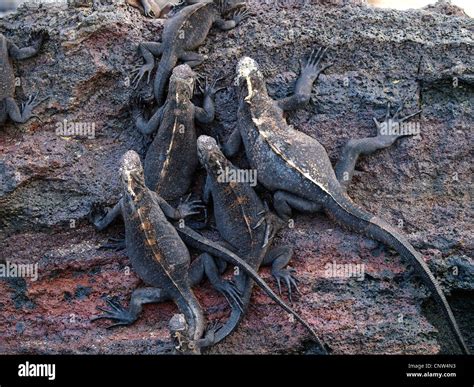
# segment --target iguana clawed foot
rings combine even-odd
[[[158,17],[157,16],[148,2],[144,1],[143,3],[142,1],[144,15],[147,17],[152,18]],[[160,16],[159,14],[158,16]]]
[[[133,68],[131,72],[131,76],[133,77],[132,84],[133,89],[137,89],[142,79],[146,76],[147,81],[145,82],[149,85],[151,78],[151,71],[152,73],[154,67],[153,64],[144,64],[142,65],[137,65]]]
[[[191,216],[194,215],[200,214],[202,210],[206,208],[206,206],[202,204],[202,201],[198,200],[189,201],[191,194],[189,194],[187,198],[183,201],[183,199],[181,199],[181,201],[177,209],[180,215],[179,218],[183,219]]]
[[[298,279],[294,277],[296,270],[290,267],[289,267],[285,269],[280,269],[278,270],[272,269],[272,274],[276,281],[280,296],[281,296],[282,292],[282,288],[281,283],[283,280],[288,290],[288,298],[292,303],[293,290],[300,294],[297,284]]]
[[[134,122],[136,122],[138,118],[143,117],[143,112],[145,108],[145,103],[144,99],[140,96],[133,96],[135,97],[131,98],[130,104],[130,108],[132,116]]]
[[[50,98],[49,96],[44,98],[40,100],[37,99],[38,95],[39,94],[34,94],[29,97],[27,101],[22,103],[21,106],[21,115],[25,118],[25,122],[28,119],[32,118],[36,118],[41,122],[43,121],[37,115],[33,115],[32,112],[35,108],[43,102]]]
[[[225,88],[226,87],[216,87],[217,83],[223,79],[223,77],[219,77],[215,79],[212,83],[209,82],[207,77],[205,77],[203,81],[201,76],[198,79],[198,87],[199,91],[202,95],[207,96],[214,97],[215,94],[219,91]]]
[[[223,294],[226,299],[231,306],[237,306],[243,313],[243,304],[242,295],[239,289],[235,283],[230,281],[222,281],[221,284],[216,284],[216,289]]]
[[[106,309],[101,307],[97,307],[98,311],[99,310],[105,313],[104,314],[94,318],[90,320],[92,322],[103,319],[109,319],[117,322],[107,327],[107,329],[119,326],[126,326],[130,325],[136,321],[136,319],[128,310],[123,307],[117,302],[110,299],[105,300],[111,309]]]
[[[332,63],[328,64],[325,66],[320,68],[319,66],[321,61],[327,52],[327,48],[320,47],[317,51],[315,48],[310,55],[308,59],[302,67],[301,71],[302,75],[306,75],[315,80],[317,80],[320,74],[333,65]]]
[[[382,146],[388,146],[392,144],[399,138],[407,136],[416,135],[420,133],[413,131],[406,130],[400,125],[404,122],[421,113],[423,111],[421,110],[407,116],[400,118],[400,114],[405,104],[405,99],[400,105],[394,114],[392,116],[391,109],[391,105],[388,101],[386,114],[383,122],[379,122],[375,117],[373,119],[377,127],[377,137],[381,142]]]
[[[231,17],[234,21],[236,25],[240,24],[243,20],[247,19],[250,15],[250,13],[249,9],[245,7],[241,7],[241,8],[235,11]]]

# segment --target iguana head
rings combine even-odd
[[[229,162],[223,154],[218,145],[215,139],[209,136],[201,135],[197,141],[197,147],[198,157],[201,163],[206,169],[208,173],[214,175],[218,175],[223,172],[225,167]]]
[[[135,151],[131,150],[126,152],[122,159],[121,172],[122,181],[124,188],[125,192],[129,195],[134,199],[139,195],[137,194],[145,188],[144,173],[141,161],[139,155]]]
[[[239,62],[236,70],[237,82],[239,89],[240,98],[243,98],[246,102],[250,103],[255,96],[263,96],[267,95],[267,91],[265,81],[262,73],[259,68],[258,63],[250,57],[244,57]]]
[[[169,89],[168,97],[175,98],[179,101],[182,100],[189,100],[193,97],[196,77],[196,73],[193,71],[189,65],[184,64],[179,66],[175,67],[172,74],[170,78]]]

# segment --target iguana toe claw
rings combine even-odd
[[[421,109],[419,110],[418,111],[414,113],[404,117],[399,120],[399,122],[403,122],[410,119],[415,116],[422,113],[422,110]]]
[[[374,116],[373,120],[377,128],[377,135],[376,137],[380,143],[381,146],[384,147],[388,146],[394,143],[398,138],[420,134],[416,131],[411,131],[405,130],[399,125],[402,123],[421,113],[421,110],[409,115],[399,119],[400,114],[402,110],[405,105],[406,99],[404,99],[399,106],[396,111],[392,116],[391,111],[391,106],[390,102],[387,103],[387,107],[384,119],[381,123]]]
[[[295,291],[300,295],[301,295],[301,293],[299,289],[297,284],[297,280],[293,277],[290,277],[290,281]]]
[[[302,72],[310,74],[316,79],[318,78],[320,74],[324,72],[328,68],[334,65],[331,63],[319,69],[318,68],[322,59],[324,58],[328,49],[325,47],[321,47],[318,49],[313,49],[313,50],[306,61],[302,67]]]
[[[91,323],[92,322],[103,319],[108,319],[113,320],[117,322],[107,327],[109,329],[118,326],[124,326],[132,324],[135,320],[128,310],[124,308],[117,302],[116,302],[109,299],[105,301],[109,305],[111,309],[106,309],[101,307],[97,307],[98,311],[99,310],[105,313],[104,314],[91,319]]]
[[[284,278],[287,286],[288,292],[288,297],[291,303],[292,301],[292,287],[289,277],[286,277]]]
[[[276,280],[280,295],[281,295],[281,280],[283,280],[287,287],[289,300],[292,301],[293,290],[300,294],[297,284],[297,279],[293,275],[296,271],[292,268],[286,268],[288,269],[283,269],[276,271],[272,271],[272,274]]]
[[[235,305],[239,308],[242,313],[243,311],[243,303],[242,296],[240,291],[234,283],[227,281],[226,281],[221,284],[219,290],[224,296],[228,302],[231,306]]]
[[[117,311],[121,312],[124,311],[124,308],[118,303],[117,302],[110,299],[109,299],[105,302],[107,302],[109,306],[110,306]]]
[[[277,283],[278,291],[281,298],[282,293],[281,286],[281,282],[279,277],[275,277],[275,279]]]

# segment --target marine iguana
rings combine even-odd
[[[157,194],[146,187],[143,168],[138,153],[129,150],[123,157],[121,172],[124,195],[115,208],[100,218],[92,216],[94,225],[100,230],[105,228],[121,215],[125,224],[126,250],[134,269],[143,281],[153,287],[134,290],[128,311],[113,301],[108,301],[111,310],[101,309],[106,313],[93,320],[106,318],[117,321],[116,325],[128,325],[137,320],[143,304],[173,300],[185,317],[188,328],[186,336],[192,348],[198,350],[207,340],[201,341],[204,331],[204,320],[202,308],[191,289],[193,277],[201,269],[197,264],[191,269],[189,252],[184,242],[194,247],[225,260],[243,270],[276,302],[285,310],[290,313],[310,331],[316,340],[318,340],[314,331],[301,317],[282,301],[248,264],[232,252],[205,238],[193,230],[181,225],[173,225],[168,219],[178,220],[198,212],[199,205],[195,202],[186,203],[177,210],[172,207]],[[238,297],[237,292],[231,290],[235,285],[223,280],[221,290],[226,290],[234,298]]]
[[[305,66],[297,83],[294,95],[278,101],[273,100],[268,94],[263,76],[257,64],[253,59],[246,57],[240,60],[237,69],[239,90],[238,127],[231,137],[226,147],[227,156],[231,156],[237,152],[242,141],[251,167],[257,170],[259,182],[270,191],[274,193],[274,206],[278,214],[285,219],[291,217],[292,209],[312,213],[322,210],[337,223],[353,231],[364,234],[393,248],[413,265],[431,291],[436,301],[440,305],[458,344],[464,353],[468,351],[450,307],[438,283],[421,256],[408,241],[396,229],[353,202],[345,191],[351,179],[357,159],[361,154],[368,154],[392,145],[400,136],[383,134],[380,129],[395,124],[400,124],[415,115],[400,118],[402,105],[392,117],[389,106],[383,125],[377,122],[378,133],[376,137],[349,141],[344,149],[340,160],[334,170],[324,147],[315,139],[289,126],[284,117],[284,112],[309,102],[312,86],[322,70],[317,69],[325,51],[321,50],[311,55],[309,62]]]
[[[165,103],[152,117],[149,121],[145,121],[139,109],[136,106],[133,113],[138,129],[145,135],[153,134],[156,130],[159,130],[148,150],[144,162],[145,180],[147,187],[154,191],[164,199],[170,201],[180,198],[187,192],[191,184],[193,176],[199,163],[196,151],[196,135],[195,120],[202,123],[211,123],[214,119],[214,107],[213,96],[216,92],[215,83],[205,85],[202,89],[204,96],[204,108],[196,107],[191,101],[194,93],[195,74],[188,65],[180,65],[174,69],[170,81],[168,96]]]
[[[152,42],[144,42],[139,44],[139,49],[145,61],[143,66],[137,66],[134,71],[136,74],[132,82],[136,89],[142,78],[146,77],[149,84],[155,62],[154,57],[162,55],[155,77],[154,84],[154,97],[158,106],[162,105],[166,85],[173,69],[179,60],[193,67],[203,62],[205,58],[194,50],[203,44],[213,24],[222,30],[229,30],[234,28],[249,15],[247,10],[242,6],[246,4],[240,0],[204,0],[195,4],[185,7],[173,17],[166,21],[162,36],[162,43]],[[222,16],[234,11],[231,20],[224,20]]]
[[[222,237],[229,246],[225,246],[244,259],[250,266],[256,270],[263,265],[271,265],[273,275],[277,282],[278,288],[281,295],[281,280],[286,283],[291,302],[292,287],[298,291],[296,280],[293,276],[295,269],[285,269],[292,255],[292,249],[286,246],[270,249],[273,238],[280,229],[285,226],[285,222],[269,211],[252,187],[249,182],[238,182],[232,179],[226,182],[225,176],[231,176],[237,172],[237,168],[224,156],[213,138],[206,136],[199,136],[197,143],[199,158],[208,173],[205,189],[204,199],[206,203],[212,198],[217,229]],[[235,330],[242,319],[250,303],[253,285],[253,281],[244,273],[240,271],[234,278],[238,289],[243,296],[243,305],[233,306],[229,321],[215,333],[213,344],[221,341]],[[323,352],[328,353],[322,343],[317,342]],[[216,273],[209,278],[214,278],[220,274]]]
[[[36,95],[31,96],[26,103],[22,103],[21,111],[14,99],[15,91],[15,78],[12,60],[22,60],[30,58],[36,55],[39,51],[46,36],[45,31],[40,32],[35,32],[32,37],[32,44],[28,47],[20,48],[8,39],[2,34],[0,34],[0,125],[4,125],[8,118],[17,123],[26,123],[29,119],[33,117],[32,110],[44,100],[38,101]]]

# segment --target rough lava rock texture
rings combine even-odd
[[[39,264],[39,279],[9,278],[0,279],[0,353],[148,353],[168,353],[168,322],[176,310],[174,304],[148,305],[135,325],[107,331],[107,322],[89,322],[109,295],[126,304],[133,289],[141,285],[124,253],[97,250],[100,245],[123,231],[120,223],[106,233],[96,233],[86,217],[93,206],[112,206],[120,196],[118,173],[120,157],[130,148],[143,155],[151,139],[142,137],[134,127],[128,105],[135,93],[130,86],[131,69],[140,61],[136,46],[143,40],[159,41],[164,20],[147,19],[121,1],[109,4],[97,8],[25,3],[16,12],[0,20],[0,31],[19,44],[27,44],[31,30],[46,29],[50,37],[37,57],[15,64],[19,84],[15,97],[20,102],[33,93],[51,97],[35,110],[43,122],[34,119],[21,126],[7,125],[0,130],[0,192],[1,262]],[[290,93],[300,68],[298,60],[320,45],[329,47],[327,60],[335,64],[319,78],[310,107],[288,114],[288,122],[323,143],[334,163],[347,140],[376,134],[372,118],[383,116],[387,100],[395,105],[407,97],[406,114],[422,108],[420,137],[401,139],[395,146],[362,159],[349,193],[355,201],[399,227],[425,258],[445,290],[470,347],[474,349],[474,273],[471,205],[473,98],[473,20],[446,6],[406,11],[385,10],[348,2],[251,1],[252,16],[236,29],[225,34],[214,30],[199,51],[209,57],[196,71],[211,78],[223,76],[225,89],[217,94],[217,123],[201,128],[203,133],[226,138],[235,126],[237,105],[233,81],[237,60],[245,55],[256,59],[264,70],[272,96],[282,97]],[[284,231],[277,242],[293,245],[295,252],[291,265],[298,270],[301,294],[293,304],[337,354],[422,354],[453,353],[457,351],[436,306],[407,263],[392,251],[371,240],[342,230],[322,215],[296,216],[294,229]],[[257,288],[248,314],[238,330],[227,340],[211,349],[209,353],[313,353],[314,347],[303,328],[287,316]],[[195,290],[209,320],[226,319],[229,311],[224,299],[204,283]],[[365,265],[365,278],[331,278],[326,265],[332,263]],[[85,136],[67,137],[60,130],[65,121],[81,125]],[[197,197],[204,176],[199,171],[194,190]],[[151,88],[142,84],[138,93],[148,96]],[[262,269],[263,278],[272,282],[268,269]],[[235,161],[245,167],[244,157]]]

